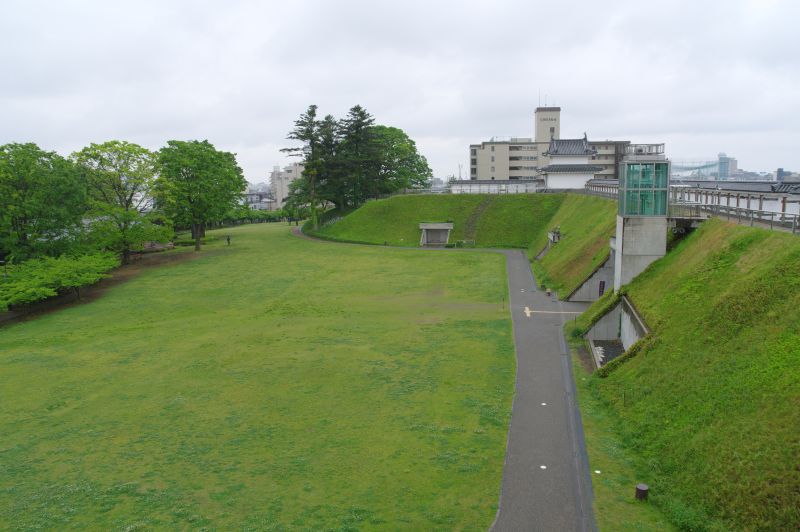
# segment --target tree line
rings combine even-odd
[[[66,157],[31,143],[13,143],[0,146],[0,259],[4,267],[0,281],[0,308],[32,302],[64,290],[93,282],[121,262],[128,262],[132,252],[148,241],[166,242],[173,238],[173,227],[190,228],[198,250],[207,224],[239,215],[237,207],[247,183],[233,153],[218,150],[208,141],[170,141],[158,151],[152,151],[133,143],[114,140],[99,144],[92,144]]]
[[[301,142],[300,146],[286,148],[281,151],[301,157],[304,168],[302,177],[292,182],[286,204],[289,209],[307,209],[313,227],[318,228],[320,212],[331,206],[340,211],[346,211],[362,205],[366,200],[407,188],[427,187],[432,174],[425,157],[418,153],[415,142],[401,129],[375,124],[374,118],[360,105],[353,106],[344,118],[338,120],[330,114],[319,120],[316,105],[311,105],[300,116],[289,133],[287,139]]]
[[[415,143],[399,128],[376,125],[372,116],[360,106],[353,106],[342,120],[329,115],[319,120],[316,105],[311,105],[297,120],[287,138],[301,144],[281,151],[303,158],[303,175],[292,183],[283,211],[277,214],[256,213],[240,202],[247,183],[233,153],[218,150],[206,140],[171,141],[155,152],[133,143],[116,140],[90,145],[65,157],[31,143],[11,143],[0,146],[0,284],[0,310],[31,302],[96,281],[121,262],[125,263],[147,242],[166,242],[174,237],[174,228],[190,229],[195,248],[199,251],[206,228],[223,223],[272,220],[279,216],[309,217],[316,228],[321,211],[332,207],[342,212],[357,207],[369,199],[405,188],[427,186],[432,173],[425,158],[417,152]]]

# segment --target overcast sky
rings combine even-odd
[[[507,1],[237,1],[3,1],[0,19],[0,143],[30,141],[65,155],[92,142],[123,139],[156,149],[170,139],[208,139],[220,149],[235,152],[249,182],[265,181],[272,166],[290,161],[279,151],[294,120],[312,103],[340,118],[355,103],[364,106],[380,123],[405,129],[429,161],[437,177],[469,172],[468,145],[498,135],[532,136],[534,107],[545,103],[562,107],[561,135],[665,143],[671,159],[714,158],[721,150],[737,158],[742,169],[773,171],[780,166],[800,172],[800,1],[783,1]]]

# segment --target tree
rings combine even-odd
[[[287,138],[303,141],[303,146],[282,150],[304,157],[305,170],[301,178],[293,182],[289,201],[296,207],[310,206],[312,225],[317,228],[319,218],[317,208],[328,201],[340,211],[359,206],[368,198],[406,188],[426,186],[431,176],[431,171],[424,157],[417,152],[415,143],[401,129],[374,125],[374,119],[365,109],[357,105],[351,108],[346,118],[339,121],[329,114],[321,121],[316,119],[317,107],[313,105],[295,122],[295,128]]]
[[[247,185],[241,169],[237,164],[235,154],[217,150],[209,141],[179,141],[171,140],[160,151],[158,157],[160,175],[156,182],[156,199],[168,214],[177,222],[190,226],[195,240],[195,251],[200,250],[202,232],[206,223],[222,219],[227,211],[238,203]]]
[[[367,198],[366,191],[372,186],[367,182],[375,176],[369,172],[371,165],[374,169],[377,155],[377,147],[373,128],[374,118],[359,104],[350,109],[347,116],[341,121],[340,130],[341,141],[340,154],[340,160],[351,190],[351,206],[356,207],[362,204]]]
[[[425,157],[418,153],[415,142],[406,135],[401,129],[380,125],[372,127],[378,147],[377,165],[371,193],[375,196],[407,188],[421,188],[429,186],[429,182],[432,177],[432,172]]]
[[[280,150],[290,154],[304,157],[304,163],[303,177],[307,183],[307,198],[310,210],[312,227],[318,230],[318,220],[317,207],[318,203],[317,192],[317,177],[323,164],[321,160],[318,148],[320,140],[319,135],[320,124],[316,118],[317,106],[312,104],[300,117],[295,123],[294,129],[287,134],[287,139],[300,141],[304,144],[300,147],[286,148]]]
[[[0,254],[15,259],[23,259],[45,254],[56,255],[68,250],[75,236],[79,232],[81,219],[86,210],[86,189],[79,173],[73,164],[54,152],[46,152],[33,143],[20,144],[7,144],[0,147]]]
[[[152,207],[152,195],[157,167],[156,154],[136,144],[116,140],[98,144],[93,144],[73,154],[72,158],[84,172],[92,208],[92,226],[94,235],[101,247],[121,253],[123,263],[128,264],[132,248],[146,241],[166,241],[172,232],[168,226],[154,224],[147,213]]]

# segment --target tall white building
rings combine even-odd
[[[270,175],[270,186],[272,191],[272,195],[276,202],[277,208],[283,207],[285,201],[288,196],[290,183],[297,179],[301,176],[304,169],[304,165],[296,162],[286,166],[282,169],[276,165]]]

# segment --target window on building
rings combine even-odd
[[[493,146],[491,146],[491,151],[493,152],[495,151],[495,147]]]
[[[491,168],[491,172],[495,172],[495,168],[493,165]]]
[[[495,157],[493,156],[491,156],[491,162],[494,162],[495,161]]]
[[[471,154],[472,156],[476,156],[477,149],[471,149]]]

